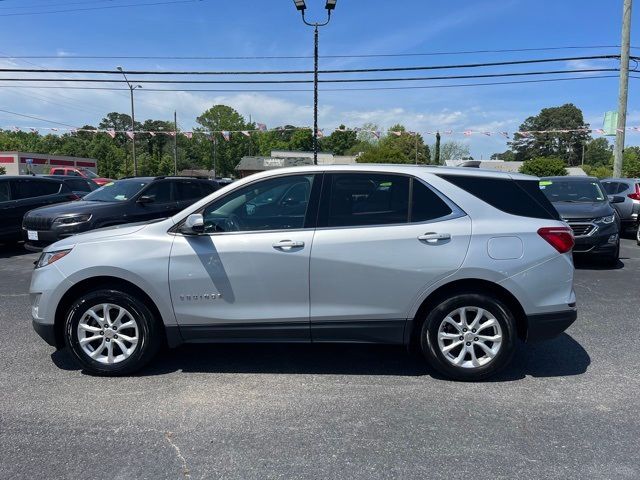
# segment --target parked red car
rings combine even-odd
[[[102,186],[114,180],[108,178],[100,177],[93,172],[85,168],[63,167],[52,167],[50,170],[50,175],[80,176],[86,178],[93,180],[97,185]]]

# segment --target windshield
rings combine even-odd
[[[605,201],[607,197],[597,181],[587,180],[582,181],[552,180],[540,180],[540,188],[551,202],[581,202],[588,203]]]
[[[93,172],[89,170],[83,168],[79,170],[88,178],[95,179],[95,178],[99,178],[99,176]]]
[[[137,194],[144,186],[148,184],[148,181],[142,181],[138,179],[132,179],[130,180],[124,180],[108,183],[89,194],[84,197],[83,200],[89,201],[112,202],[129,200]]]

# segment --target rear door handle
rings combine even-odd
[[[426,242],[432,244],[437,243],[444,240],[450,240],[452,236],[448,233],[440,233],[430,232],[422,235],[418,236],[418,240]]]
[[[273,248],[281,250],[287,251],[291,250],[295,248],[303,248],[305,244],[304,243],[303,241],[282,240],[273,244]]]

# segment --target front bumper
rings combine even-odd
[[[527,342],[534,342],[553,338],[559,335],[567,329],[570,325],[574,323],[577,318],[577,311],[574,307],[573,309],[564,311],[530,315],[527,316],[527,322],[528,326],[527,335]]]
[[[598,226],[592,234],[575,237],[575,245],[573,249],[573,253],[578,254],[594,254],[613,253],[617,248],[619,237],[618,227],[615,221],[612,225]]]
[[[54,325],[47,324],[43,324],[36,321],[36,319],[32,319],[32,324],[33,328],[38,335],[47,343],[52,346],[59,347],[57,340],[56,341],[55,329]]]
[[[38,240],[36,241],[28,239],[27,229],[23,227],[23,237],[25,240],[25,246],[31,250],[40,250],[46,246],[73,235],[89,230],[91,226],[82,224],[78,224],[78,225],[55,227],[49,230],[36,230],[38,235]]]

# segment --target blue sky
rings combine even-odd
[[[312,29],[303,25],[291,0],[211,0],[33,15],[37,12],[165,2],[170,0],[0,0],[0,65],[7,67],[112,68],[119,64],[128,69],[311,69],[312,59],[244,60],[189,60],[73,59],[78,55],[219,56],[306,56],[312,54]],[[320,55],[391,54],[577,46],[614,45],[620,42],[621,0],[439,0],[419,1],[339,0],[331,23],[320,31]],[[411,131],[449,130],[514,131],[526,117],[537,113],[541,108],[571,102],[583,109],[587,122],[600,129],[604,112],[616,108],[618,83],[616,78],[594,78],[582,73],[583,80],[548,83],[402,90],[320,92],[320,127],[328,130],[342,123],[352,127],[375,122],[382,130],[400,121]],[[197,115],[215,103],[229,104],[246,116],[270,126],[286,124],[308,125],[312,124],[312,92],[151,92],[148,87],[136,94],[136,119],[170,119],[176,108],[182,129],[192,129]],[[0,108],[73,125],[96,124],[107,111],[129,112],[128,92],[62,90],[19,88],[0,82]],[[351,68],[446,64],[619,53],[615,48],[402,57],[321,59],[321,68]],[[482,73],[547,69],[616,67],[616,62],[608,60],[487,68]],[[506,149],[505,139],[497,136],[450,137],[468,143],[476,159]],[[0,112],[0,126],[32,127],[56,126]],[[640,125],[637,90],[640,80],[630,80],[629,126]],[[324,0],[307,0],[309,18],[324,18]],[[57,56],[49,59],[19,59],[6,57],[27,55]],[[640,46],[638,26],[632,25],[632,45]],[[640,132],[628,135],[628,144],[640,144]],[[412,83],[442,85],[443,81]],[[458,70],[434,73],[462,73]],[[637,9],[632,21],[638,21]]]

